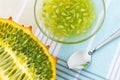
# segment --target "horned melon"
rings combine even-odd
[[[47,47],[43,44],[32,34],[31,27],[24,27],[11,20],[11,18],[9,19],[0,18],[0,80],[55,80],[56,78],[56,60],[48,51]]]

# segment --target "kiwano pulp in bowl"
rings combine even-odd
[[[72,44],[82,42],[88,39],[94,35],[101,27],[103,23],[105,15],[105,5],[103,0],[36,0],[34,6],[34,12],[35,20],[37,25],[41,31],[45,35],[52,40],[56,41],[57,42],[68,44]]]

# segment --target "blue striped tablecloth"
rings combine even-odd
[[[92,58],[92,62],[90,66],[87,68],[83,70],[79,70],[77,71],[66,69],[66,63],[62,61],[62,60],[67,61],[67,60],[70,56],[70,55],[76,51],[82,50],[85,49],[91,49],[97,45],[109,36],[118,29],[120,28],[120,0],[105,0],[106,5],[106,9],[107,11],[105,21],[102,27],[98,33],[93,37],[89,40],[83,43],[71,45],[62,45],[57,56],[61,59],[58,63],[57,66],[57,75],[58,75],[57,79],[60,80],[120,80],[120,38],[117,39],[113,41],[99,50],[95,52],[95,53]]]

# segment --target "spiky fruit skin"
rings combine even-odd
[[[47,47],[40,41],[35,37],[31,30],[32,29],[31,25],[30,27],[23,27],[23,26],[16,23],[17,22],[12,21],[12,18],[6,19],[0,18],[0,55],[1,59],[0,60],[5,60],[1,58],[3,57],[1,56],[5,57],[3,55],[7,56],[11,56],[7,58],[9,58],[10,59],[4,58],[8,60],[9,64],[10,63],[13,63],[9,61],[13,61],[14,65],[12,68],[12,64],[10,65],[11,67],[5,68],[5,67],[7,64],[8,63],[4,64],[5,66],[2,65],[2,63],[6,63],[4,61],[1,63],[0,64],[0,80],[5,79],[10,80],[14,79],[15,80],[56,80],[56,58],[53,57],[49,52]],[[17,71],[13,73],[12,73],[13,71]],[[6,71],[9,70],[9,72]],[[19,74],[17,72],[18,70]],[[16,75],[17,77],[14,76]],[[13,74],[15,75],[12,75]],[[17,76],[18,75],[20,76]]]

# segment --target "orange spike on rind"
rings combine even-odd
[[[8,19],[8,20],[12,20],[12,19],[11,15]]]
[[[46,48],[49,49],[50,47],[50,45],[47,45]]]
[[[28,28],[31,32],[32,30],[32,26],[29,26]]]
[[[60,59],[58,57],[54,57],[54,58],[56,62]]]

